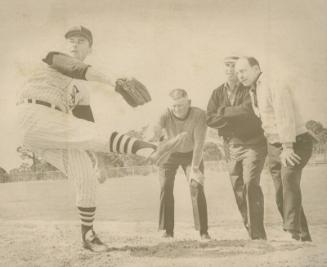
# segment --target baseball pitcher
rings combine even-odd
[[[94,81],[106,84],[114,88],[133,107],[147,103],[152,99],[144,85],[135,79],[118,79],[114,83],[112,78],[96,70],[96,68],[82,62],[90,54],[93,43],[93,38],[90,30],[82,26],[70,28],[65,35],[68,46],[68,54],[57,52],[50,52],[43,60],[42,64],[27,81],[19,94],[17,103],[18,115],[17,126],[25,146],[56,167],[74,181],[76,192],[76,204],[81,220],[82,239],[84,248],[94,251],[107,251],[107,247],[94,232],[93,228],[96,206],[96,176],[94,167],[88,151],[95,152],[135,154],[148,158],[150,162],[158,164],[165,160],[183,139],[185,135],[181,134],[158,147],[154,144],[142,141],[117,132],[113,130],[106,133],[101,132],[92,120],[93,115],[90,111],[84,110],[88,115],[89,120],[80,119],[72,114],[72,110],[81,102],[81,91],[73,81],[78,80]]]

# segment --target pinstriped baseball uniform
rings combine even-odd
[[[74,181],[75,185],[77,210],[80,216],[83,247],[92,251],[99,252],[108,251],[108,247],[102,242],[93,230],[93,226],[96,210],[96,160],[94,161],[94,152],[114,152],[128,154],[136,154],[149,158],[152,162],[160,163],[165,157],[178,143],[179,139],[177,138],[159,147],[153,144],[124,135],[112,130],[104,135],[95,123],[89,101],[89,94],[76,80],[86,80],[86,77],[106,84],[111,83],[106,76],[96,70],[83,62],[91,50],[93,39],[91,31],[83,26],[78,26],[69,29],[65,36],[68,42],[70,56],[59,52],[51,52],[41,61],[45,62],[37,69],[23,87],[17,100],[18,112],[17,126],[24,145],[39,156],[56,167]]]
[[[136,139],[109,130],[109,134],[105,134],[98,130],[97,125],[94,123],[74,117],[71,113],[71,109],[76,106],[81,98],[78,88],[74,83],[74,79],[59,72],[46,64],[42,64],[35,72],[23,87],[18,100],[18,128],[22,136],[23,144],[28,148],[73,179],[76,187],[76,205],[79,207],[95,207],[96,186],[95,171],[91,159],[86,151],[88,150],[98,152],[113,152],[132,153],[134,143]],[[88,66],[81,62],[74,61],[72,65],[72,76],[79,78],[85,74]],[[64,64],[69,66],[70,62],[63,62]],[[48,106],[36,103],[46,103]]]
[[[74,80],[74,85],[75,90],[78,94],[78,100],[76,104],[72,110],[72,114],[76,117],[82,119],[93,122],[95,122],[91,105],[90,97],[90,93],[88,89],[82,81]],[[101,172],[99,168],[99,163],[97,155],[93,152],[91,151],[87,151],[88,154],[91,159],[94,168],[96,173],[97,180],[102,183],[104,178],[105,177],[101,177]]]

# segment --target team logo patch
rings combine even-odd
[[[76,85],[73,85],[68,97],[68,105],[70,109],[73,109],[78,103],[80,97],[79,96],[80,91],[77,87]]]

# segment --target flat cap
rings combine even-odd
[[[75,26],[71,28],[66,32],[65,37],[66,39],[71,37],[74,36],[79,35],[85,37],[89,42],[91,47],[93,43],[93,39],[92,32],[90,30],[83,26]]]

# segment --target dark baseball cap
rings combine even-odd
[[[90,30],[83,26],[75,26],[71,28],[70,28],[65,35],[65,37],[66,39],[71,37],[74,36],[79,35],[85,37],[89,42],[91,47],[93,43],[93,38],[92,34]]]

